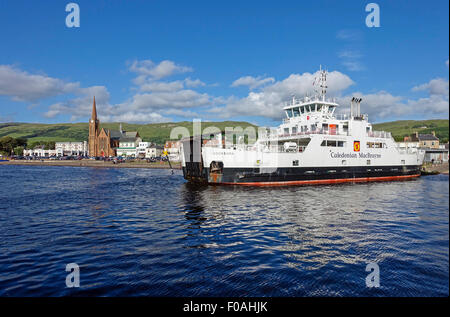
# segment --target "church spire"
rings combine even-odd
[[[93,120],[97,120],[97,116],[96,105],[95,97],[94,95],[93,104],[91,119]]]

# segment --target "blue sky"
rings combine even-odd
[[[0,0],[0,122],[86,122],[91,113],[92,95],[96,96],[101,121],[149,123],[153,122],[191,120],[196,117],[205,120],[244,120],[265,125],[276,125],[282,116],[281,105],[292,93],[300,96],[313,88],[311,79],[321,64],[329,70],[330,95],[337,97],[345,112],[352,95],[363,97],[362,109],[375,122],[403,119],[448,118],[448,96],[449,14],[448,1],[376,1],[380,8],[380,28],[368,28],[365,23],[366,16],[365,7],[370,1],[92,1],[73,1],[80,6],[80,28],[69,28],[65,26],[67,1],[24,1]]]

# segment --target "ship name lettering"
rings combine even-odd
[[[381,154],[363,153],[364,152],[357,153],[359,154],[353,153],[335,152],[331,152],[330,154],[331,158],[362,158],[369,159],[381,158]]]

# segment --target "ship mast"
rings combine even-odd
[[[326,91],[326,89],[329,87],[326,85],[327,75],[327,71],[322,69],[321,64],[320,66],[319,73],[317,77],[315,77],[313,84],[314,85],[317,83],[315,91],[319,98],[325,101]],[[318,88],[319,86],[321,90],[319,94]]]

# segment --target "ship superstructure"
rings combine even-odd
[[[240,137],[234,142],[225,142],[223,134],[217,134],[210,140],[201,136],[182,140],[182,164],[184,177],[190,181],[215,184],[258,185],[286,185],[378,181],[414,178],[420,176],[420,169],[425,154],[415,148],[400,149],[389,132],[373,131],[367,115],[360,113],[361,98],[351,98],[350,114],[336,114],[339,104],[333,99],[326,98],[326,70],[320,70],[316,81],[318,90],[314,96],[306,96],[300,100],[293,96],[283,108],[286,117],[277,129],[260,129],[257,141],[252,144],[244,144]],[[200,153],[196,155],[196,148]]]

